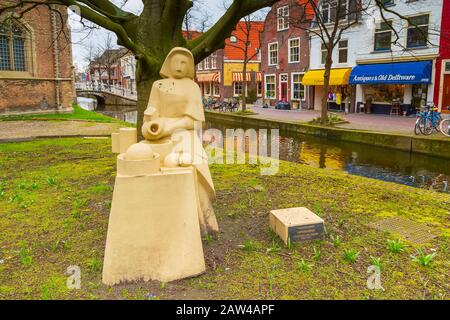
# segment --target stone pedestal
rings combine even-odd
[[[150,175],[138,176],[126,176],[119,173],[116,179],[108,230],[103,271],[103,283],[110,285],[118,284],[123,281],[152,280],[166,282],[197,275],[205,271],[205,265],[199,223],[197,184],[195,169],[188,167],[162,170]]]

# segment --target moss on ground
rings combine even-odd
[[[219,238],[206,238],[204,243],[207,272],[199,277],[163,284],[154,282],[124,284],[110,288],[101,283],[102,262],[115,173],[115,157],[111,154],[109,140],[69,138],[16,143],[0,144],[0,299],[141,299],[198,298],[247,299],[449,299],[450,195],[349,175],[341,172],[318,169],[302,165],[282,162],[277,176],[260,176],[260,167],[252,165],[215,165],[211,168],[217,191],[216,211],[221,229]],[[324,240],[292,245],[289,249],[268,229],[268,214],[271,209],[307,205],[326,220],[326,235]],[[439,237],[419,247],[404,241],[407,245],[403,253],[391,253],[387,248],[387,239],[398,239],[397,235],[380,232],[368,226],[372,221],[391,216],[401,216],[430,226]],[[382,267],[381,282],[384,290],[367,290],[368,267],[373,258],[380,258]],[[81,290],[67,290],[67,268],[74,264],[81,268]],[[429,267],[422,267],[410,257],[421,247],[425,253],[437,252]],[[354,263],[344,260],[344,252],[359,252]]]

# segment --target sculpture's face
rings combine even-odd
[[[171,62],[171,68],[172,74],[175,78],[180,79],[186,77],[189,63],[188,59],[185,55],[181,54],[176,54],[172,57]]]

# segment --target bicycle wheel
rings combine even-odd
[[[439,114],[436,118],[435,120],[434,127],[437,132],[438,132],[442,131],[440,129],[441,124],[443,120],[442,116]]]
[[[441,121],[440,130],[445,136],[450,137],[450,119],[446,119],[446,120]]]
[[[420,131],[425,135],[431,135],[433,131],[434,128],[432,119],[429,117],[424,117],[420,119],[419,126]]]
[[[414,131],[415,135],[419,135],[422,134],[420,127],[420,122],[421,118],[417,118],[415,125]]]

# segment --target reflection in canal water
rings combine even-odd
[[[108,116],[113,117],[122,121],[135,124],[137,123],[137,112],[134,108],[127,106],[107,105],[101,110],[96,110],[97,104],[95,99],[79,97],[77,99],[78,104],[84,109],[91,111],[95,111],[101,114]]]
[[[280,132],[280,159],[305,164],[311,166],[328,170],[338,170],[361,176],[417,187],[425,188],[443,192],[450,192],[449,182],[450,178],[450,160],[405,152],[367,145],[322,139],[316,137],[284,132]],[[136,123],[137,112],[132,110],[123,111],[120,107],[114,108],[109,108],[101,113],[132,123]],[[221,130],[225,138],[226,129],[238,129],[229,124],[214,122],[207,122],[206,129],[213,128]],[[245,127],[241,129],[250,129]]]

